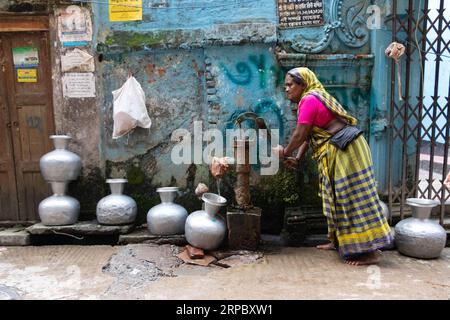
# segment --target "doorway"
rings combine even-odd
[[[54,124],[52,98],[51,63],[49,45],[49,30],[29,31],[14,31],[14,23],[5,31],[0,23],[0,224],[28,222],[39,220],[38,207],[40,201],[50,195],[50,189],[40,173],[39,160],[42,155],[53,149],[49,137],[54,132]],[[21,21],[20,17],[16,17],[15,21]]]

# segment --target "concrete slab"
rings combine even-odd
[[[114,277],[104,273],[102,269],[117,249],[111,246],[29,246],[25,247],[8,247],[6,251],[0,252],[0,284],[8,288],[9,296],[12,289],[19,294],[22,299],[30,300],[37,299],[49,300],[60,299],[95,299],[102,295],[113,283]]]
[[[52,235],[57,234],[84,235],[113,235],[126,234],[131,232],[135,228],[135,224],[127,225],[111,226],[103,225],[99,224],[95,219],[91,221],[81,221],[76,223],[72,225],[58,226],[46,226],[41,223],[35,224],[25,229],[31,234],[36,235]]]
[[[383,251],[383,259],[379,265],[365,266],[350,266],[342,262],[336,251],[326,251],[302,247],[283,247],[267,252],[259,260],[251,259],[227,268],[211,265],[206,267],[183,264],[175,255],[184,247],[139,244],[123,246],[70,246],[10,247],[0,251],[0,282],[8,298],[14,291],[23,299],[183,299],[191,300],[202,299],[228,300],[233,299],[253,300],[319,299],[381,299],[392,300],[401,299],[448,300],[450,296],[450,248],[446,248],[439,259],[427,260],[415,259],[401,255],[396,251]]]
[[[187,242],[184,235],[162,236],[150,234],[147,228],[142,227],[138,227],[132,232],[128,234],[120,235],[119,237],[118,244],[122,245],[129,244],[136,244],[140,243],[151,244],[171,244],[175,245],[182,246],[187,244]]]
[[[430,260],[422,260],[405,257],[394,251],[383,252],[383,260],[379,265],[365,266],[350,266],[342,262],[335,251],[324,251],[313,248],[283,248],[278,252],[267,255],[256,263],[212,271],[204,275],[188,275],[181,277],[160,279],[144,288],[145,299],[186,299],[190,300],[205,299],[228,300],[226,299],[259,300],[334,299],[343,300],[356,299],[385,300],[416,299],[433,300],[437,299],[448,300],[450,296],[450,248],[445,248],[440,259]]]
[[[11,228],[8,228],[1,231],[0,232],[0,246],[25,246],[30,244],[30,234],[26,231],[24,227],[15,227]]]

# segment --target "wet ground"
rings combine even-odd
[[[133,244],[124,246],[50,246],[0,247],[0,299],[221,299],[402,299],[450,299],[450,248],[445,248],[440,258],[432,260],[421,260],[402,256],[395,250],[383,252],[383,261],[377,266],[348,266],[339,259],[335,251],[320,251],[314,248],[274,247],[265,247],[259,252],[244,252],[232,255],[228,254],[216,255],[220,260],[218,265],[203,266],[187,264],[176,256],[185,248],[172,245]]]

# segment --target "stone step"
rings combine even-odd
[[[133,244],[142,243],[161,244],[171,244],[175,245],[182,246],[187,244],[184,234],[178,235],[163,236],[150,234],[146,226],[147,225],[143,225],[138,227],[132,232],[127,234],[123,234],[119,236],[118,245]]]
[[[12,228],[7,228],[1,231],[0,232],[0,246],[25,246],[30,245],[30,235],[25,229],[25,227],[10,227]]]
[[[96,220],[89,221],[80,221],[72,225],[56,226],[47,226],[40,223],[35,224],[25,229],[31,234],[34,235],[56,235],[60,234],[77,235],[116,235],[127,234],[133,231],[135,227],[135,224],[112,226],[99,224]]]

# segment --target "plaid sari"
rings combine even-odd
[[[328,224],[328,239],[338,248],[340,256],[346,259],[359,254],[371,252],[389,245],[393,240],[388,223],[383,214],[375,183],[371,153],[368,145],[363,135],[359,136],[349,144],[345,150],[338,149],[329,142],[332,135],[317,127],[313,127],[309,142],[313,151],[313,158],[317,161],[320,178],[320,188],[324,211]],[[356,125],[356,119],[348,115],[341,105],[330,95],[326,92],[310,92],[320,99],[329,110],[351,125]]]

